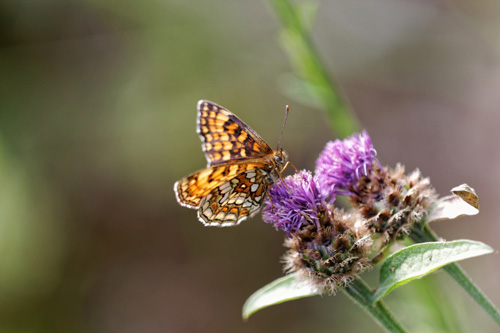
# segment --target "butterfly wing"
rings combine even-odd
[[[265,170],[269,169],[269,165],[262,163],[254,162],[256,163],[228,163],[220,165],[216,165],[193,173],[181,179],[174,184],[174,189],[178,203],[189,208],[196,209],[200,207],[200,203],[204,197],[210,193],[216,188],[224,184],[232,179],[241,175],[250,170],[263,168]]]
[[[225,163],[229,161],[234,162],[249,159],[262,158],[274,152],[265,141],[252,129],[231,112],[223,107],[206,100],[200,100],[198,103],[198,109],[197,130],[202,142],[202,148],[208,162],[208,167],[211,166]]]
[[[201,222],[208,226],[217,226],[221,227],[237,225],[249,217],[251,217],[259,211],[265,196],[267,189],[270,184],[266,179],[268,172],[261,168],[249,169],[216,187],[202,199],[198,212],[198,217]]]

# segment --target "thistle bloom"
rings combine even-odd
[[[265,203],[262,215],[265,222],[273,224],[275,228],[283,230],[287,236],[285,246],[290,250],[284,255],[285,271],[297,273],[299,278],[305,279],[317,286],[319,290],[334,292],[338,286],[347,284],[355,274],[360,272],[370,265],[371,261],[366,255],[371,241],[367,235],[368,230],[363,223],[356,223],[359,219],[352,214],[347,214],[326,203],[316,180],[309,171],[302,171],[294,175],[287,177],[282,182],[278,181],[268,190],[269,198]]]
[[[376,158],[376,151],[373,147],[371,139],[367,132],[364,131],[360,134],[355,135],[342,141],[338,140],[328,142],[316,162],[316,173],[323,195],[332,199],[337,195],[351,195],[352,186],[355,186],[357,181],[361,178],[369,175],[375,162],[379,162]]]
[[[327,209],[326,205],[320,193],[316,180],[309,171],[302,171],[294,175],[287,177],[282,181],[277,182],[268,190],[269,199],[266,200],[262,214],[264,222],[273,224],[276,229],[280,229],[284,231],[288,237],[292,237],[302,226],[313,224],[319,226],[318,216]]]

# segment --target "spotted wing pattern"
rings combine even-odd
[[[259,211],[269,185],[264,177],[268,174],[262,169],[251,169],[240,174],[236,177],[219,185],[202,199],[198,213],[198,218],[205,224],[211,226],[229,226],[238,224],[247,218],[253,216]]]
[[[174,186],[174,190],[176,194],[177,200],[180,204],[189,208],[197,209],[200,205],[201,200],[219,186],[243,174],[249,170],[262,169],[264,170],[269,169],[270,165],[256,162],[250,163],[240,163],[217,165],[194,173],[176,182]],[[262,179],[259,178],[254,181],[259,181]]]
[[[253,158],[262,158],[274,152],[269,146],[257,133],[230,111],[210,101],[202,100],[198,102],[198,109],[197,130],[202,142],[202,147],[208,162],[208,166],[220,164],[230,161],[235,161]]]

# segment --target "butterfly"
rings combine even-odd
[[[206,168],[193,173],[175,183],[173,188],[179,205],[198,210],[198,218],[205,226],[233,226],[256,214],[260,209],[268,189],[281,175],[288,163],[287,153],[281,149],[275,151],[251,128],[230,111],[223,107],[207,100],[200,100],[198,104],[197,131],[202,142],[202,148],[208,163]]]

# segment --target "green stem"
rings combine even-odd
[[[359,125],[355,116],[342,100],[337,92],[337,88],[330,78],[326,70],[310,37],[309,31],[302,17],[297,4],[293,4],[288,0],[271,0],[270,2],[283,27],[283,32],[289,35],[296,43],[291,42],[285,46],[293,48],[288,50],[290,60],[295,66],[295,70],[300,78],[315,88],[312,93],[326,111],[332,128],[340,138],[344,138],[359,130]]]
[[[455,279],[460,286],[488,313],[500,327],[500,312],[487,296],[476,286],[459,265],[455,263],[452,263],[442,267],[451,277]],[[439,240],[438,236],[434,233],[430,227],[427,224],[421,229],[414,228],[410,234],[410,238],[417,243],[430,242]]]
[[[358,276],[354,281],[345,288],[344,287],[344,292],[354,300],[360,306],[369,313],[380,326],[388,332],[407,332],[396,319],[384,304],[380,301],[373,303],[372,301],[373,293],[370,287],[361,279]]]

